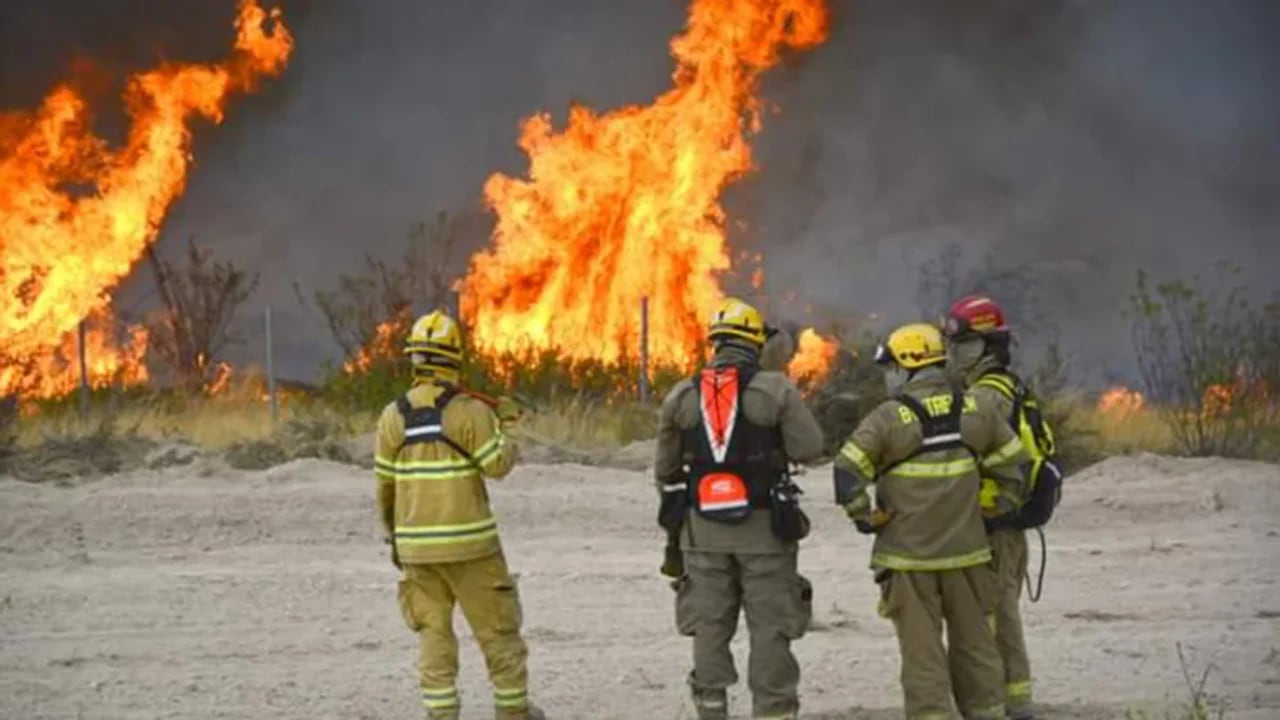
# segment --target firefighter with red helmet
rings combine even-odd
[[[1011,335],[1004,312],[994,300],[982,295],[970,295],[953,302],[943,323],[948,342],[949,365],[963,380],[980,403],[997,407],[1021,438],[1031,460],[1027,487],[1022,497],[1013,498],[1020,511],[993,518],[1000,492],[993,480],[984,478],[979,502],[987,519],[989,537],[1000,585],[996,617],[996,637],[1004,668],[1006,709],[1011,720],[1032,720],[1032,677],[1018,605],[1028,565],[1028,544],[1025,530],[1044,525],[1058,501],[1062,474],[1055,460],[1055,440],[1051,429],[1040,413],[1038,401],[1028,385],[1011,370]]]

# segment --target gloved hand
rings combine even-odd
[[[855,519],[855,525],[860,532],[864,534],[877,534],[892,520],[893,514],[879,509],[871,511],[869,516],[859,519]]]
[[[499,399],[495,409],[495,413],[500,421],[504,426],[508,426],[516,422],[521,418],[523,411],[519,403],[514,399],[509,396],[503,396]]]
[[[664,549],[664,560],[660,570],[661,574],[673,578],[679,578],[684,574],[683,553],[678,544],[668,544]]]
[[[853,521],[858,530],[865,533],[870,531],[865,529],[870,527],[870,498],[864,493],[860,493],[850,501],[844,504],[843,508],[848,518]]]

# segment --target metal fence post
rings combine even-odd
[[[644,295],[641,299],[641,312],[639,362],[639,398],[641,403],[649,403],[650,392],[648,372],[649,338],[649,298]]]
[[[273,425],[277,422],[278,414],[278,407],[275,383],[274,368],[271,308],[267,306],[264,314],[265,336],[265,353],[266,375],[271,421]]]
[[[80,384],[79,401],[79,408],[82,419],[87,417],[89,402],[89,382],[87,366],[86,322],[82,319],[78,325],[78,355]]]

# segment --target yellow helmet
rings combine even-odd
[[[461,363],[463,350],[461,330],[456,322],[447,314],[441,311],[434,311],[420,317],[413,323],[404,347],[404,354],[410,357],[414,365],[420,365],[450,368],[456,368]]]
[[[912,370],[945,362],[946,352],[942,334],[935,326],[924,323],[916,323],[902,326],[891,333],[887,341],[877,348],[875,360],[880,364],[895,362],[904,369]]]
[[[726,298],[714,313],[709,324],[707,337],[711,340],[733,337],[746,340],[760,348],[765,344],[767,333],[761,314],[752,306],[737,298]]]

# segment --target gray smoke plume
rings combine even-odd
[[[957,245],[960,277],[991,262],[1032,279],[1043,311],[1087,382],[1129,372],[1132,362],[1120,310],[1137,269],[1189,275],[1225,258],[1244,265],[1254,286],[1270,290],[1280,261],[1280,5],[1266,0],[1060,0],[945,3],[922,0],[832,1],[834,25],[828,42],[767,74],[762,92],[777,109],[755,141],[759,171],[727,192],[733,246],[764,250],[769,294],[797,293],[794,306],[770,305],[779,314],[797,316],[806,304],[851,313],[876,312],[888,323],[934,316],[942,309],[920,299],[920,268]],[[411,225],[442,210],[474,212],[490,172],[524,173],[525,161],[515,144],[520,119],[544,109],[560,122],[571,99],[602,109],[649,101],[669,85],[668,40],[683,27],[685,2],[468,0],[464,3],[314,1],[281,3],[298,44],[288,70],[259,95],[234,102],[222,127],[197,126],[194,170],[161,235],[161,254],[177,253],[192,234],[224,256],[261,272],[263,284],[243,319],[250,338],[237,360],[259,358],[258,317],[268,303],[276,316],[278,363],[287,374],[305,378],[336,351],[317,315],[298,304],[292,285],[324,289],[368,252],[393,258]],[[234,2],[54,1],[0,6],[0,108],[32,107],[53,83],[68,76],[115,77],[165,58],[215,60],[230,46]],[[118,294],[118,307],[145,307],[153,300],[148,272],[142,267]],[[103,132],[119,132],[119,114],[106,112]]]

